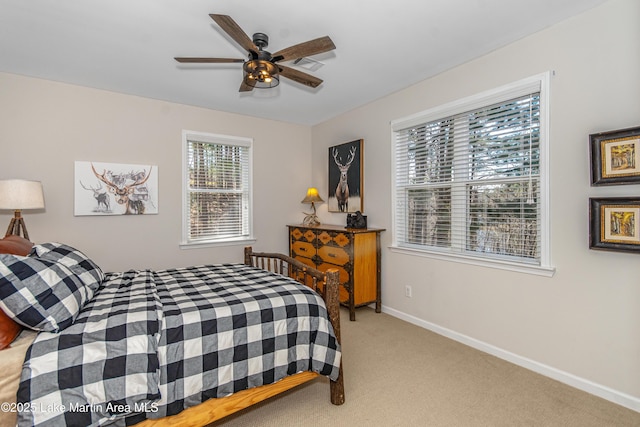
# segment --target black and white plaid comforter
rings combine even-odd
[[[287,278],[244,265],[226,264],[157,271],[131,271],[123,273],[108,273],[95,298],[86,306],[72,325],[58,334],[46,332],[39,334],[28,353],[17,398],[24,410],[19,414],[19,425],[123,425],[174,414],[210,398],[221,397],[252,387],[272,383],[297,372],[311,370],[334,379],[338,376],[341,354],[321,297],[309,289]]]

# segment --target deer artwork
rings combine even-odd
[[[100,183],[98,187],[94,189],[92,185],[88,188],[80,181],[81,186],[86,190],[93,192],[93,196],[97,202],[97,206],[96,210],[99,211],[101,210],[101,206],[104,206],[104,211],[106,212],[110,211],[110,203],[108,195],[106,191],[101,191],[103,187]]]
[[[333,147],[333,158],[340,171],[340,178],[335,193],[338,204],[338,208],[340,212],[348,212],[349,189],[347,180],[348,176],[347,174],[352,162],[353,162],[357,148],[356,146],[352,146],[348,156],[347,161],[344,165],[341,163],[342,159],[338,160],[338,150]]]
[[[152,168],[150,168],[148,174],[143,172],[135,175],[135,179],[127,180],[118,179],[116,184],[113,182],[117,180],[107,178],[107,172],[105,169],[101,175],[96,170],[92,163],[91,165],[93,172],[98,179],[107,185],[109,192],[113,193],[118,204],[125,206],[125,215],[132,214],[144,214],[144,203],[137,197],[135,197],[134,193],[137,187],[142,186],[150,177]],[[126,184],[127,181],[133,181],[132,183]]]

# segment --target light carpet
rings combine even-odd
[[[320,378],[212,424],[211,427],[288,426],[474,426],[528,426],[597,427],[640,426],[640,413],[633,411],[566,385],[383,313],[378,314],[369,308],[357,309],[355,322],[349,322],[347,310],[341,312],[345,390],[346,402],[341,406],[332,406],[329,400],[329,386],[327,378]]]

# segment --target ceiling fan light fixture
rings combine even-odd
[[[323,80],[299,70],[279,64],[283,62],[292,61],[300,62],[306,57],[330,51],[337,48],[328,35],[284,48],[272,54],[265,50],[269,42],[269,37],[264,33],[255,33],[252,40],[229,15],[211,14],[209,16],[217,23],[224,32],[247,52],[247,60],[228,58],[189,57],[173,57],[178,63],[243,63],[243,78],[238,92],[250,92],[254,88],[272,88],[278,86],[280,75],[297,83],[313,88],[319,87]]]
[[[272,88],[278,86],[279,82],[279,71],[277,66],[268,61],[260,59],[253,59],[245,62],[243,66],[244,74],[244,83],[254,88]]]

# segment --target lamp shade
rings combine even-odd
[[[307,193],[305,197],[301,202],[302,203],[312,203],[317,202],[321,203],[325,201],[319,196],[319,194],[317,188],[313,187],[309,187],[307,191]]]
[[[42,185],[40,181],[35,181],[14,179],[8,180],[0,180],[0,209],[18,210],[29,209],[40,209],[44,208],[44,199]]]

